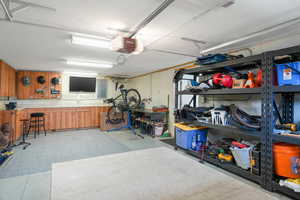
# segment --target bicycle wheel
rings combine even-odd
[[[127,90],[126,94],[126,98],[128,106],[128,107],[132,109],[133,108],[135,108],[139,106],[141,102],[141,98],[139,92],[135,89],[131,89]]]
[[[108,123],[113,124],[118,124],[124,122],[124,112],[119,109],[117,108],[119,107],[113,106],[108,109],[107,115],[107,119]]]

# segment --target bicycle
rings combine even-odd
[[[128,111],[128,110],[136,108],[140,105],[141,101],[141,97],[139,93],[136,89],[124,89],[124,85],[122,85],[118,88],[121,94],[117,96],[117,97],[104,100],[105,103],[108,103],[113,105],[108,109],[107,116],[107,122],[111,123],[112,124],[117,124],[121,123],[125,121],[124,116],[124,112]]]

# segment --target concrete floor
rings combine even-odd
[[[281,200],[279,196],[271,194],[245,182],[243,182],[208,166],[200,164],[184,155],[169,148],[164,147],[154,148],[109,155],[85,159],[54,164],[52,168],[51,196],[52,200],[115,200],[119,199],[128,200],[208,200],[251,200],[255,199],[266,200]]]
[[[111,154],[164,146],[166,147],[173,148],[172,147],[159,141],[147,137],[143,140],[134,136],[128,131],[108,133],[97,130],[83,130],[79,131],[72,131],[52,133],[45,137],[41,135],[39,139],[29,141],[33,144],[26,150],[16,149],[14,157],[10,160],[2,167],[0,167],[0,200],[50,200],[51,173],[51,165],[56,162],[61,162]],[[239,177],[208,164],[204,164],[216,170],[235,178],[235,179],[253,186],[257,188],[257,190],[264,191],[257,185]],[[288,198],[273,193],[269,193],[274,197],[283,200],[287,200]],[[15,173],[8,169],[7,166],[11,166],[16,164]],[[64,147],[64,151],[59,150]],[[186,156],[183,152],[179,152]],[[58,140],[60,142],[54,142]],[[190,157],[192,159],[196,158]]]

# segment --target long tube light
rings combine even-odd
[[[67,59],[66,62],[68,65],[83,66],[99,68],[112,68],[114,66],[113,63],[97,61],[93,61],[77,60]]]
[[[88,37],[84,37],[72,35],[71,42],[73,44],[79,45],[90,46],[102,48],[109,49],[111,48],[111,41],[107,39],[94,38]]]
[[[264,35],[274,31],[288,27],[296,24],[300,23],[300,17],[298,17],[281,23],[270,27],[265,28],[261,30],[247,35],[241,38],[227,42],[223,43],[218,45],[201,51],[200,54],[204,54],[212,51],[226,47],[239,42],[242,42],[249,39],[254,38],[258,36]]]

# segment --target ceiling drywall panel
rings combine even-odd
[[[170,34],[179,30],[183,28],[184,30],[184,26],[191,21],[200,14],[205,12],[208,10],[213,9],[229,1],[230,0],[202,0],[200,4],[193,0],[176,0],[166,9],[159,15],[149,24],[139,32],[138,37],[143,40],[145,46],[152,44],[159,41]]]
[[[223,9],[221,5],[230,0],[176,0],[137,35],[144,41],[147,47],[145,52],[139,55],[132,55],[128,57],[125,63],[110,70],[69,66],[65,64],[64,59],[71,58],[94,60],[101,60],[115,62],[120,54],[103,49],[72,45],[70,41],[71,34],[75,32],[81,32],[105,36],[112,36],[107,31],[107,27],[131,29],[139,23],[163,2],[163,0],[128,0],[124,1],[116,0],[105,1],[95,0],[84,1],[80,0],[27,0],[27,1],[55,8],[56,12],[32,8],[27,9],[14,15],[14,19],[28,22],[61,27],[56,29],[26,25],[4,21],[0,21],[0,57],[18,69],[47,70],[56,70],[60,71],[73,70],[94,71],[105,74],[123,74],[134,75],[148,72],[193,60],[195,56],[199,55],[199,49],[192,42],[182,41],[180,37],[184,37],[207,42],[199,46],[204,49],[245,36],[249,34],[300,16],[299,12],[300,0],[253,0],[249,1],[243,0],[235,0],[235,4]],[[293,27],[286,27],[264,35],[231,45],[218,51],[241,48],[284,37],[290,37],[299,34],[299,24],[294,24]],[[165,50],[190,55],[184,56],[168,53],[162,53],[153,50]],[[295,45],[300,43],[295,40]]]
[[[33,26],[19,25],[4,22],[0,22],[1,30],[0,44],[1,44],[0,52],[1,58],[8,62],[10,64],[18,69],[48,70],[57,70],[62,71],[72,69],[76,69],[76,67],[69,66],[65,64],[65,59],[70,58],[74,58],[92,60],[102,60],[115,62],[116,57],[120,54],[99,48],[72,45],[70,41],[71,37],[70,33],[50,29],[31,27]],[[104,71],[100,69],[92,69],[98,71]]]
[[[49,1],[41,0],[31,0],[30,2],[39,4],[57,9],[55,12],[38,8],[29,8],[23,11],[17,13],[13,16],[17,20],[27,21],[45,24],[49,24],[66,27],[70,29],[81,30],[87,32],[93,32],[105,34],[108,27],[116,28],[129,29],[142,21],[150,13],[161,4],[162,0],[128,0],[124,1],[116,0],[103,1],[95,0],[53,0]]]
[[[299,18],[299,11],[297,14],[300,5],[300,1],[289,0],[289,3],[281,1],[267,0],[262,1],[258,0],[252,0],[250,1],[236,1],[236,3],[230,7],[216,10],[198,18],[197,20],[193,21],[183,29],[178,31],[171,36],[175,37],[179,37],[183,36],[193,38],[207,42],[207,45],[201,45],[205,48],[236,39],[243,36],[283,22],[289,20],[297,15]],[[272,9],[266,9],[271,7],[272,5]]]
[[[227,42],[264,29],[292,19],[299,16],[299,12],[300,1],[290,0],[288,2],[269,0],[263,1],[253,0],[251,1],[237,1],[231,6],[227,8],[220,7],[212,10],[192,20],[183,27],[185,28],[180,28],[159,41],[149,46],[149,48],[160,49],[166,48],[171,51],[179,50],[182,53],[193,55],[199,55],[199,49],[191,42],[179,40],[180,38],[185,37],[206,42],[206,44],[199,44],[202,50],[222,43]],[[254,38],[255,42],[263,39],[270,39],[285,33],[285,30],[280,30],[258,38]],[[265,9],[271,6],[276,9]],[[245,41],[244,44],[246,44],[250,41]],[[240,43],[238,45],[246,46]]]

